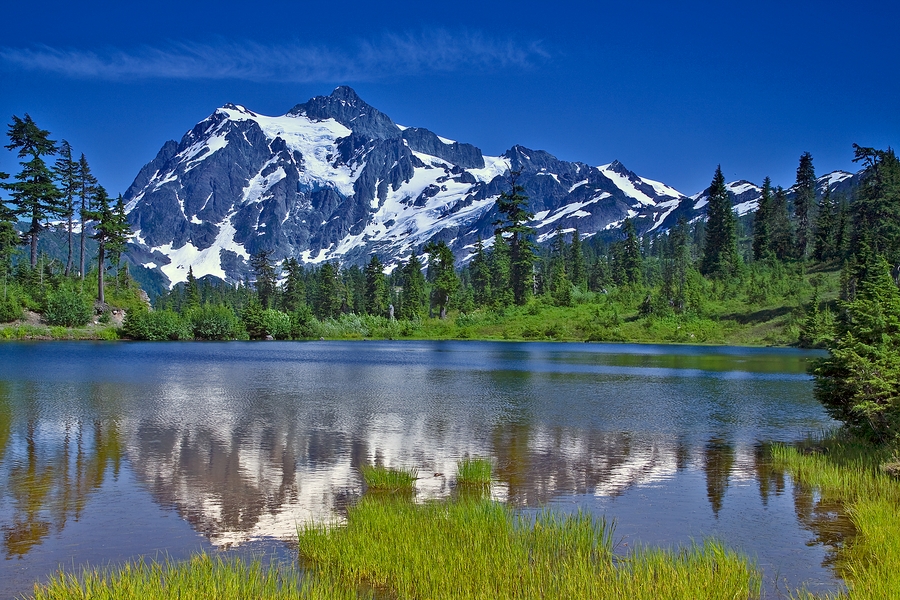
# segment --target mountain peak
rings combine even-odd
[[[387,139],[399,137],[401,131],[393,121],[388,116],[362,100],[354,90],[348,86],[339,86],[328,96],[317,96],[302,104],[298,104],[287,113],[293,116],[302,115],[314,120],[322,120],[333,119],[352,130],[356,134],[377,139]]]

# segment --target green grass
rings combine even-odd
[[[483,458],[467,458],[457,462],[457,482],[459,485],[480,486],[489,486],[492,479],[492,460]]]
[[[263,568],[259,562],[246,563],[238,559],[227,560],[206,555],[198,555],[183,563],[172,562],[130,563],[116,570],[86,570],[79,576],[59,573],[46,584],[35,586],[33,597],[38,600],[167,600],[176,598],[193,600],[250,598],[276,600],[301,599],[316,600],[351,600],[360,597],[354,588],[330,584],[320,577],[301,579],[295,569]]]
[[[394,469],[381,466],[365,465],[361,465],[359,469],[367,488],[371,490],[396,492],[409,491],[413,491],[418,474],[417,469]]]
[[[432,502],[418,505],[397,498],[367,497],[349,511],[347,525],[337,528],[309,526],[298,533],[300,555],[326,580],[340,582],[351,588],[366,584],[397,598],[476,598],[493,599],[516,598],[619,598],[631,600],[667,598],[702,598],[743,599],[759,597],[760,573],[743,558],[714,543],[674,551],[654,549],[638,550],[625,557],[613,555],[612,528],[603,520],[580,514],[565,516],[546,511],[533,519],[516,514],[507,506],[489,501]]]
[[[881,466],[892,460],[891,449],[870,445],[838,433],[811,440],[799,447],[776,445],[770,450],[775,466],[783,468],[798,480],[817,489],[824,499],[843,503],[857,531],[856,537],[840,552],[840,563],[849,592],[840,596],[852,599],[891,599],[900,597],[900,482],[882,472]]]
[[[0,340],[89,340],[119,340],[118,329],[112,325],[91,325],[79,328],[71,328],[56,326],[37,325],[18,323],[0,325]]]

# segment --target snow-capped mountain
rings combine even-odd
[[[277,261],[292,256],[308,264],[334,260],[347,264],[362,264],[374,252],[390,267],[431,240],[447,241],[461,263],[469,257],[479,236],[490,246],[497,218],[494,200],[509,187],[508,170],[520,171],[539,244],[552,238],[558,228],[571,233],[576,227],[585,238],[615,229],[630,216],[641,233],[669,227],[678,213],[687,212],[692,219],[703,213],[704,193],[689,197],[663,183],[640,177],[617,161],[599,167],[559,160],[547,152],[515,146],[499,157],[485,156],[477,147],[437,136],[427,129],[400,126],[361,99],[350,87],[339,87],[329,96],[316,97],[278,117],[263,116],[239,105],[226,104],[189,131],[180,142],[169,141],[140,172],[124,196],[135,235],[129,254],[134,263],[152,271],[168,286],[185,280],[190,266],[197,277],[213,275],[231,282],[243,278],[251,254],[268,249]],[[729,183],[738,213],[754,210],[760,188],[747,182]],[[834,186],[845,181],[837,175]]]

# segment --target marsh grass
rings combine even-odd
[[[900,484],[889,475],[882,472],[881,466],[892,459],[890,448],[879,447],[836,433],[809,440],[798,447],[779,445],[773,446],[770,451],[775,466],[784,468],[796,479],[817,489],[824,499],[836,501],[844,504],[857,531],[857,536],[839,553],[842,572],[848,586],[848,592],[839,596],[853,599],[900,598]]]
[[[481,458],[467,458],[457,462],[457,484],[465,486],[490,486],[492,479],[492,473],[493,465],[491,459]]]
[[[417,469],[406,469],[402,468],[396,469],[381,466],[365,465],[361,465],[359,469],[367,488],[374,491],[403,492],[413,491],[418,474]]]
[[[668,598],[751,598],[759,596],[760,575],[746,560],[715,543],[679,550],[639,550],[626,557],[614,556],[612,545],[612,527],[605,521],[581,513],[569,516],[545,511],[534,518],[516,514],[510,507],[487,500],[415,504],[388,497],[365,497],[348,512],[347,526],[331,529],[310,525],[298,533],[300,555],[327,580],[342,582],[350,588],[366,583],[396,598],[561,598],[619,598],[633,600]]]
[[[302,578],[295,568],[264,567],[258,562],[245,562],[239,559],[224,559],[207,555],[198,555],[185,562],[146,562],[129,563],[118,569],[110,570],[85,570],[80,576],[60,573],[45,584],[34,586],[34,600],[115,600],[130,599],[141,600],[255,598],[271,600],[291,599],[326,600],[350,600],[360,597],[356,589],[331,584],[321,577]]]

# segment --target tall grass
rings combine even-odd
[[[418,474],[417,469],[406,469],[402,468],[396,469],[370,465],[361,465],[359,469],[367,488],[371,490],[382,491],[413,491]]]
[[[675,551],[659,550],[638,550],[625,559],[613,556],[611,525],[584,514],[565,516],[546,511],[533,519],[516,514],[504,505],[489,501],[433,502],[419,505],[388,497],[366,497],[349,511],[347,525],[338,529],[310,526],[298,532],[300,554],[328,580],[344,582],[349,587],[368,584],[396,598],[450,598],[473,599],[537,598],[619,598],[633,600],[667,598],[758,598],[760,574],[740,557],[712,544]]]
[[[857,530],[857,536],[841,552],[841,561],[849,592],[840,596],[855,599],[892,599],[900,597],[900,483],[882,472],[880,466],[892,458],[888,448],[877,448],[837,433],[808,442],[799,448],[780,445],[772,446],[771,453],[774,463],[790,472],[794,478],[819,490],[823,498],[844,503]]]
[[[457,482],[459,485],[478,486],[489,486],[492,479],[492,470],[493,466],[490,459],[480,458],[467,458],[457,462]]]
[[[320,577],[301,578],[295,568],[284,571],[274,567],[263,568],[259,562],[246,563],[238,559],[225,560],[204,555],[199,555],[184,563],[137,562],[128,564],[117,570],[86,570],[79,576],[59,573],[46,584],[34,586],[34,600],[131,600],[168,600],[176,598],[191,600],[251,598],[273,600],[303,599],[312,600],[354,600],[359,597],[355,588],[332,584]]]

